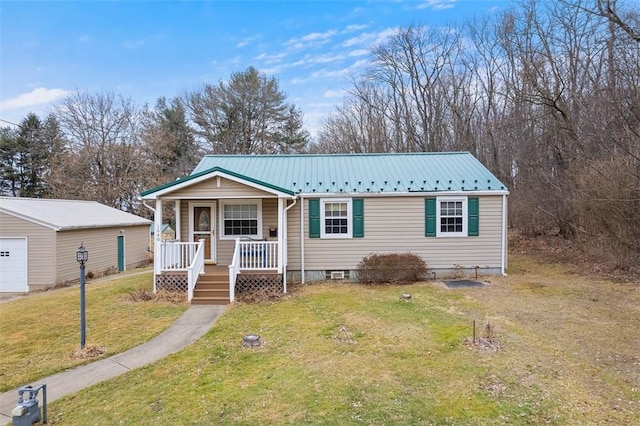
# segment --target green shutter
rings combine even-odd
[[[353,238],[364,238],[364,206],[363,208],[364,200],[362,199],[353,199],[352,203],[353,229]]]
[[[479,236],[479,199],[468,197],[468,236]]]
[[[320,238],[320,199],[309,199],[309,238]]]
[[[436,235],[436,199],[434,198],[425,198],[425,237],[435,237]]]

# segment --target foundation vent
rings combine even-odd
[[[345,272],[343,271],[330,271],[329,278],[332,280],[340,280],[345,279]]]

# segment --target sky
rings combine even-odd
[[[18,123],[31,111],[44,118],[56,102],[76,91],[90,93],[113,92],[132,99],[137,106],[154,106],[159,97],[171,98],[201,89],[204,84],[216,84],[251,66],[277,79],[289,102],[303,110],[307,130],[316,135],[321,123],[343,100],[345,92],[350,86],[349,77],[365,70],[371,59],[370,49],[401,28],[411,25],[427,25],[445,28],[458,25],[468,18],[485,16],[509,8],[512,0],[354,0],[296,1],[290,0],[228,1],[24,1],[1,0],[0,9],[0,126],[11,126],[6,122]]]

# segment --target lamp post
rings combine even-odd
[[[85,345],[86,338],[85,333],[86,324],[85,317],[85,264],[88,259],[88,252],[82,242],[76,253],[76,258],[80,266],[80,319],[81,349],[84,349]]]

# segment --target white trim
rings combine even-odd
[[[468,216],[467,197],[443,196],[441,197],[436,197],[436,237],[444,238],[445,237],[468,237]],[[462,232],[441,232],[441,202],[462,202]]]
[[[263,232],[262,225],[263,227],[262,206],[262,199],[250,198],[245,198],[241,199],[219,199],[220,205],[219,224],[219,240],[235,240],[236,238],[244,236],[259,239],[263,239]],[[257,228],[258,234],[252,235],[231,235],[229,236],[225,235],[224,220],[224,209],[225,205],[242,205],[245,204],[257,204]]]
[[[301,283],[305,285],[305,230],[304,223],[305,217],[304,213],[305,209],[304,197],[300,194],[300,201],[301,199],[300,208],[301,209],[300,216],[300,240],[301,272]]]
[[[175,239],[179,241],[181,240],[181,200],[175,200],[174,204],[175,208],[174,212],[175,226]]]
[[[502,202],[502,227],[501,250],[501,274],[506,277],[507,249],[506,245],[507,243],[507,196],[504,194]]]
[[[190,179],[182,183],[178,183],[140,198],[145,199],[156,199],[165,195],[174,192],[216,177],[221,177],[271,194],[281,197],[291,197],[291,194],[273,189],[266,186],[262,185],[240,178],[231,175],[220,171],[213,171],[213,172],[205,174],[196,178]]]
[[[288,253],[288,210],[295,206],[297,202],[297,198],[293,196],[292,200],[292,204],[288,206],[284,209],[284,216],[283,220],[285,233],[283,235],[283,242],[282,240],[283,248],[283,269],[282,273],[283,285],[283,292],[287,294],[287,279]]]
[[[341,198],[350,197],[355,198],[378,197],[395,197],[402,196],[421,197],[458,196],[495,196],[508,195],[509,191],[504,190],[488,191],[446,191],[406,191],[370,192],[353,192],[323,193],[319,192],[303,193],[298,193],[299,196],[309,198]]]
[[[194,229],[193,225],[194,219],[193,212],[196,207],[211,207],[211,230],[210,247],[211,255],[210,259],[205,259],[213,262],[217,262],[216,239],[216,201],[205,202],[197,201],[189,201],[188,206],[189,230],[188,241],[196,243],[202,238],[200,237],[196,239],[194,237]]]
[[[160,275],[162,272],[161,267],[160,254],[162,238],[162,229],[163,207],[163,201],[160,199],[155,199],[156,204],[154,212],[154,276],[154,294],[157,292],[155,276]]]
[[[325,239],[348,239],[353,238],[353,217],[352,198],[332,198],[326,199],[320,198],[320,238]],[[325,223],[326,218],[325,213],[325,203],[347,203],[347,234],[327,234]]]

